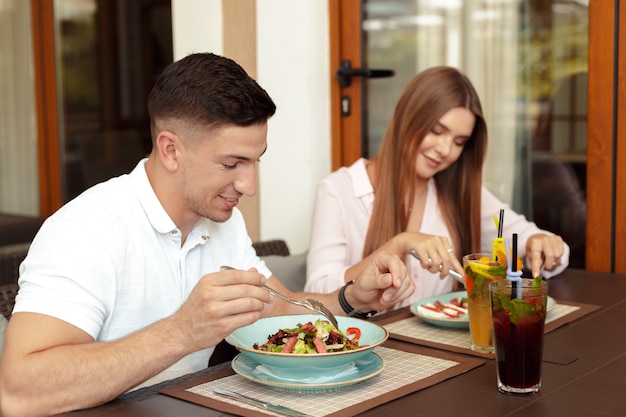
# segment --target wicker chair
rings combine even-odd
[[[285,241],[280,239],[271,240],[255,242],[251,245],[255,248],[258,256],[266,256],[273,255],[286,256],[290,255],[289,249]]]
[[[15,302],[15,298],[17,294],[18,290],[18,284],[8,284],[6,285],[0,285],[0,313],[8,320],[11,316],[12,312]]]
[[[13,308],[18,289],[19,266],[26,256],[28,250],[22,250],[8,253],[0,254],[0,312],[8,319],[10,318]]]
[[[19,276],[19,267],[22,262],[25,258],[27,253],[27,249],[16,251],[15,252],[5,253],[0,254],[0,285],[11,284],[16,283]]]

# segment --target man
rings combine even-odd
[[[20,292],[7,330],[4,354],[0,363],[0,405],[4,417],[46,415],[98,405],[140,385],[150,384],[205,368],[215,345],[235,329],[269,315],[303,313],[302,309],[273,298],[260,286],[267,280],[268,285],[279,291],[289,294],[254,252],[240,212],[235,208],[241,196],[256,194],[255,164],[266,150],[267,120],[275,113],[275,105],[265,91],[233,61],[211,54],[193,54],[169,66],[157,81],[148,100],[153,146],[152,153],[130,173],[91,188],[47,219],[32,244],[28,256],[21,267]],[[354,284],[346,287],[342,304],[337,293],[314,296],[337,313],[386,309],[410,295],[414,288],[399,257],[384,254],[376,258]],[[237,269],[220,273],[223,264]],[[297,298],[306,298],[307,294],[290,294]]]

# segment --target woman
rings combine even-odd
[[[454,279],[447,274],[450,269],[464,273],[459,260],[465,253],[490,252],[496,229],[493,218],[504,208],[503,237],[518,233],[518,253],[534,276],[541,274],[546,278],[558,274],[569,264],[569,248],[560,237],[539,228],[501,202],[482,186],[482,169],[487,147],[487,129],[478,97],[468,77],[451,67],[435,67],[417,74],[407,86],[399,100],[382,142],[379,154],[370,160],[362,159],[329,175],[318,186],[311,239],[307,262],[307,291],[322,292],[333,291],[354,279],[376,252],[383,250],[398,255],[406,261],[416,286],[414,295],[401,304],[406,305],[420,299],[454,290]],[[414,250],[421,261],[409,255]]]

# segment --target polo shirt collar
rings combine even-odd
[[[175,231],[177,227],[165,210],[158,199],[149,181],[146,171],[145,166],[147,162],[147,158],[141,160],[129,175],[134,192],[149,221],[158,232],[163,234]]]
[[[140,161],[130,174],[131,182],[134,192],[149,221],[156,231],[163,234],[171,234],[179,229],[177,227],[163,207],[157,197],[151,185],[146,172],[145,166],[147,162],[147,158]],[[192,229],[189,236],[197,239],[199,243],[204,243],[211,230],[212,221],[205,218],[201,218]]]

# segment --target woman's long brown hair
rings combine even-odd
[[[480,251],[480,214],[482,175],[482,168],[487,146],[487,129],[478,95],[467,77],[452,67],[434,67],[418,73],[406,87],[397,104],[384,136],[379,152],[376,157],[378,167],[374,185],[375,200],[364,248],[364,257],[370,254],[398,233],[406,230],[412,203],[415,197],[417,180],[415,165],[419,148],[424,138],[446,112],[457,107],[466,108],[476,116],[474,129],[458,160],[445,170],[435,175],[439,205],[455,245],[456,255]]]

